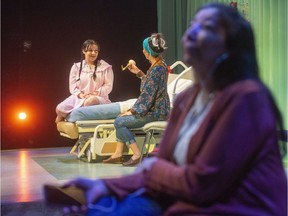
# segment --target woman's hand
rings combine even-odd
[[[90,97],[91,95],[94,96],[99,96],[100,95],[99,91],[95,91],[89,94]]]
[[[80,188],[84,190],[85,191],[86,201],[87,205],[92,203],[94,202],[103,196],[108,195],[109,193],[108,189],[103,181],[99,179],[98,180],[94,180],[86,178],[77,178],[73,180],[64,185],[64,187],[72,186],[72,185]]]
[[[135,74],[136,74],[141,70],[134,64],[130,64],[128,67],[129,71]]]
[[[85,194],[86,201],[86,205],[78,206],[72,206],[63,208],[63,211],[64,215],[77,214],[81,214],[81,215],[86,213],[88,205],[93,203],[103,196],[108,195],[109,193],[108,189],[105,184],[102,180],[95,180],[84,178],[77,178],[65,184],[64,187],[75,186],[84,190]]]
[[[78,94],[78,98],[83,99],[87,98],[91,95],[88,93],[84,93],[82,92]]]
[[[152,158],[147,158],[140,163],[137,167],[135,171],[137,173],[144,172],[142,171],[147,171],[151,170],[151,169],[153,165],[158,159],[157,157],[150,157]]]
[[[131,111],[126,111],[126,112],[120,115],[120,116],[124,116],[133,115]]]

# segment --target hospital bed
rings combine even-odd
[[[60,135],[72,139],[77,139],[76,142],[69,153],[77,155],[77,157],[88,161],[89,162],[95,162],[101,156],[109,156],[113,154],[116,148],[116,131],[114,127],[114,119],[108,119],[104,120],[95,120],[77,121],[74,123],[65,121],[57,123],[57,130],[59,131]],[[140,128],[136,128],[131,130],[135,137],[138,146],[141,150],[142,157],[152,151],[155,146],[159,142],[167,124],[166,120],[147,123],[147,124]],[[173,108],[173,103],[177,94],[192,85],[193,79],[192,67],[187,67],[183,62],[177,61],[169,67],[168,85],[168,89],[171,105]],[[177,66],[181,66],[184,70],[178,74],[174,74],[173,71]],[[123,155],[128,155],[132,154],[125,144]]]

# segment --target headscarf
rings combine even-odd
[[[149,45],[149,41],[150,37],[147,37],[145,40],[144,38],[143,45],[144,50],[152,56],[155,57],[157,57],[159,54],[152,50],[152,49]]]

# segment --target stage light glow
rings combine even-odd
[[[21,112],[18,114],[18,118],[21,120],[25,120],[27,118],[27,114],[25,112]]]

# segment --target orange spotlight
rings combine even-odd
[[[27,114],[25,112],[21,112],[18,114],[18,118],[21,120],[25,120],[27,118]]]

